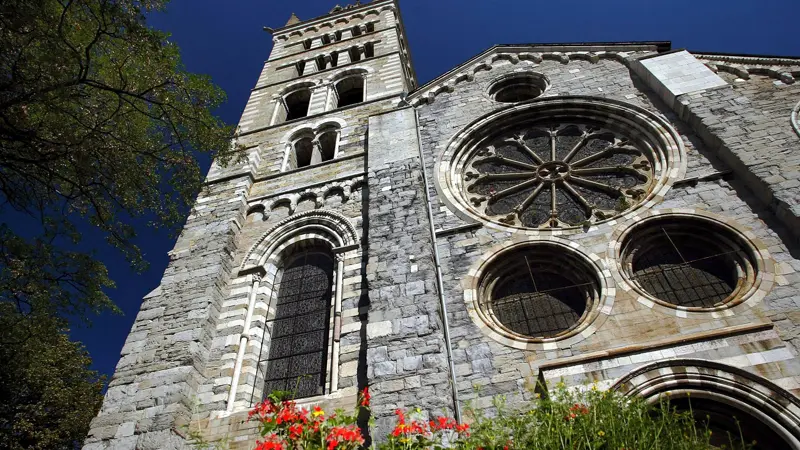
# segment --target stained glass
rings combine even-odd
[[[328,252],[317,250],[305,252],[292,260],[284,269],[277,289],[278,293],[274,317],[267,323],[267,328],[270,332],[269,351],[266,365],[264,394],[268,394],[275,390],[293,391],[298,398],[324,394],[332,286],[333,261]]]
[[[618,215],[639,203],[645,198],[653,183],[653,166],[648,157],[633,140],[596,123],[537,124],[516,129],[503,134],[475,152],[467,163],[462,175],[467,197],[471,205],[487,216],[508,225],[536,228],[557,228],[589,224]]]

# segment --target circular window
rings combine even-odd
[[[489,91],[490,97],[496,101],[507,103],[514,103],[533,99],[540,96],[547,88],[549,84],[545,76],[537,73],[524,73],[507,76],[493,83]]]
[[[556,228],[574,226],[589,221],[608,218],[625,211],[643,199],[653,185],[653,164],[648,153],[629,136],[591,120],[573,119],[572,123],[556,122],[538,122],[524,125],[504,132],[475,152],[467,162],[463,178],[469,200],[479,210],[505,224],[539,228]]]
[[[583,258],[560,246],[552,244],[536,243],[502,253],[483,274],[479,285],[478,306],[483,316],[505,336],[533,340],[567,337],[582,324],[588,313],[598,302],[601,289],[596,271]]]
[[[546,230],[582,229],[621,216],[646,203],[653,203],[666,192],[665,186],[684,171],[682,145],[676,133],[658,118],[630,105],[585,97],[572,97],[525,103],[496,112],[478,121],[455,137],[438,162],[439,184],[448,187],[443,196],[457,204],[456,212],[494,223],[501,227]]]
[[[666,215],[654,218],[634,227],[623,240],[621,248],[621,258],[624,276],[639,290],[655,301],[688,309],[709,309],[721,307],[743,296],[752,287],[756,277],[756,264],[747,244],[739,234],[717,223],[699,217],[673,216]]]

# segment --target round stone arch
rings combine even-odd
[[[526,351],[543,352],[569,348],[573,345],[590,337],[602,326],[611,314],[615,299],[615,290],[611,287],[613,281],[603,259],[597,255],[587,251],[575,242],[553,236],[530,236],[520,233],[511,236],[511,243],[504,242],[493,246],[476,260],[462,279],[463,297],[467,313],[475,326],[486,336],[506,346]],[[520,261],[513,258],[516,252],[535,247],[545,248],[554,254],[553,261],[568,261],[583,270],[583,274],[592,280],[595,291],[591,302],[587,302],[585,311],[575,325],[565,332],[553,337],[532,337],[509,330],[482,306],[486,292],[485,285],[498,265],[502,266],[512,261]]]
[[[611,389],[630,397],[639,396],[649,403],[656,404],[664,397],[672,399],[699,399],[727,406],[750,416],[770,428],[791,448],[800,449],[800,399],[771,381],[742,369],[712,361],[697,359],[672,359],[652,363],[639,368],[617,381]]]
[[[704,320],[735,316],[761,303],[775,285],[778,272],[774,258],[769,251],[768,245],[764,242],[751,230],[730,217],[694,208],[664,208],[643,211],[627,219],[619,221],[609,240],[606,261],[618,289],[631,295],[640,306],[671,316]],[[702,230],[704,234],[720,242],[729,241],[738,254],[742,255],[741,259],[752,266],[753,275],[741,279],[749,278],[739,291],[735,292],[723,303],[713,307],[700,308],[675,305],[659,299],[638,287],[633,283],[626,267],[626,253],[623,247],[629,242],[636,242],[651,225],[665,222],[672,221],[688,230],[692,221],[698,232]]]
[[[316,210],[293,215],[283,220],[262,236],[246,255],[240,267],[239,276],[250,280],[247,309],[234,367],[233,375],[228,397],[227,412],[232,412],[238,408],[251,406],[255,398],[260,398],[263,393],[257,368],[253,379],[240,388],[240,381],[248,382],[247,376],[241,381],[245,361],[261,361],[266,333],[250,332],[250,323],[255,320],[269,320],[271,312],[258,298],[259,292],[266,292],[270,296],[275,288],[274,280],[283,264],[299,250],[308,247],[320,247],[327,248],[334,260],[333,293],[331,308],[331,321],[332,338],[327,349],[326,366],[325,397],[338,391],[339,335],[341,328],[342,287],[345,253],[358,250],[358,236],[353,226],[346,217],[332,211]],[[258,351],[247,343],[252,339],[261,339]],[[303,399],[313,403],[322,400],[322,396]]]
[[[346,217],[336,212],[325,210],[315,210],[301,213],[285,218],[264,234],[248,252],[245,256],[240,268],[240,272],[248,272],[264,266],[270,258],[277,257],[281,249],[295,242],[305,239],[321,239],[330,243],[333,248],[346,247],[358,245],[358,236],[354,226]]]

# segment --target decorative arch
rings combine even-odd
[[[317,84],[312,81],[298,81],[287,84],[284,88],[277,92],[277,96],[284,96],[293,92],[297,90],[306,88],[310,89],[314,88]]]
[[[294,127],[285,133],[278,143],[285,144],[290,142],[299,135],[306,131],[313,133],[317,132],[324,128],[331,126],[337,126],[342,129],[346,127],[347,123],[344,119],[333,117],[327,117],[311,124],[301,124]]]
[[[358,235],[352,223],[344,216],[336,212],[327,210],[315,210],[301,213],[285,218],[264,234],[246,254],[240,267],[240,272],[249,272],[263,267],[271,257],[275,257],[280,247],[289,245],[306,237],[314,236],[329,243],[334,248],[358,245]]]
[[[342,289],[345,253],[357,249],[358,238],[355,229],[346,217],[332,211],[316,210],[297,214],[281,221],[261,237],[246,255],[240,267],[239,277],[249,283],[248,303],[234,367],[227,405],[228,413],[243,407],[250,408],[272,385],[286,382],[285,376],[270,370],[272,362],[289,358],[305,358],[312,354],[316,355],[308,367],[300,367],[310,378],[302,377],[307,385],[301,391],[304,397],[314,399],[338,390],[339,346],[341,325]],[[283,327],[280,335],[267,331],[269,324],[297,320],[297,314],[282,315],[277,312],[282,307],[279,299],[271,309],[273,295],[282,296],[282,283],[301,283],[289,289],[287,295],[295,301],[313,301],[315,310],[301,312],[304,316],[315,315],[311,346],[299,353],[285,347],[286,341],[295,338],[291,328]],[[309,287],[303,284],[306,271],[311,271],[316,284]],[[245,360],[257,362],[255,368],[249,366],[249,373],[243,374]],[[281,279],[288,269],[293,273],[289,280]],[[284,342],[273,349],[272,342],[278,338]],[[269,299],[266,304],[258,295],[267,295]],[[328,273],[327,282],[322,281],[321,275]],[[258,345],[247,345],[253,339]],[[238,386],[244,375],[242,389]],[[251,331],[251,322],[256,324]]]
[[[374,72],[374,68],[369,67],[365,66],[357,66],[346,69],[337,72],[328,76],[325,80],[326,83],[334,83],[340,80],[349,76],[358,75],[365,75]]]
[[[792,448],[800,448],[800,399],[771,381],[742,369],[711,361],[696,359],[673,359],[652,363],[635,370],[621,379],[611,388],[627,396],[640,396],[650,403],[657,403],[662,396],[667,396],[671,399],[690,398],[715,402],[743,412],[760,421],[771,429]]]

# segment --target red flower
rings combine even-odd
[[[276,434],[270,434],[264,437],[268,439],[263,442],[257,441],[257,445],[255,450],[285,450],[284,444]]]
[[[297,439],[301,436],[303,432],[303,428],[302,424],[298,423],[289,426],[289,435],[291,439]]]
[[[368,387],[364,387],[364,388],[360,394],[360,399],[359,406],[364,407],[369,407],[371,398]]]

